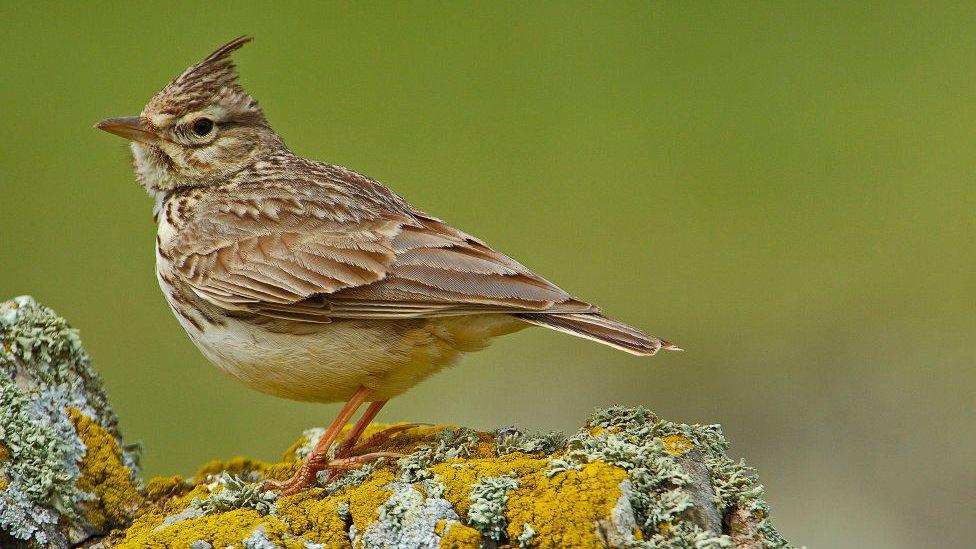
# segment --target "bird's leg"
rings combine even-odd
[[[266,489],[279,490],[283,496],[297,493],[315,483],[317,473],[328,465],[328,451],[343,427],[373,391],[365,386],[359,388],[341,410],[337,416],[329,426],[298,471],[289,479],[283,482],[268,480],[264,485]]]
[[[335,453],[336,458],[348,457],[359,438],[368,426],[388,401],[384,400],[371,402],[364,413],[346,435],[343,440],[338,446]]]
[[[335,451],[334,458],[328,465],[329,472],[328,479],[335,478],[339,472],[357,468],[361,465],[382,457],[400,457],[400,454],[389,452],[382,452],[364,453],[367,449],[377,447],[391,438],[398,433],[420,425],[415,423],[393,426],[372,435],[364,441],[357,444],[362,434],[388,401],[376,401],[371,403],[358,421],[350,430]]]

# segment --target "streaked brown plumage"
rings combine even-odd
[[[196,345],[214,364],[256,389],[287,398],[324,402],[352,399],[333,426],[341,427],[363,401],[374,401],[329,468],[344,469],[376,456],[354,457],[357,436],[383,403],[454,360],[460,352],[481,349],[490,338],[535,324],[587,338],[639,355],[652,355],[660,349],[677,347],[601,315],[598,308],[574,297],[483,242],[424,213],[375,180],[345,168],[296,157],[271,128],[257,102],[240,87],[230,54],[250,40],[241,36],[189,68],[150,100],[139,117],[108,119],[97,126],[131,139],[137,180],[156,198],[157,276],[168,302]],[[326,462],[318,450],[298,475],[280,487],[290,492],[302,488]]]

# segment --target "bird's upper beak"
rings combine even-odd
[[[95,127],[105,131],[125,138],[131,140],[146,143],[152,143],[158,140],[158,136],[144,121],[141,117],[117,117],[103,120],[96,124]]]

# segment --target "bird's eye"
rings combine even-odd
[[[198,136],[203,137],[209,134],[212,130],[214,126],[214,122],[208,118],[199,118],[193,122],[192,127],[192,132]]]

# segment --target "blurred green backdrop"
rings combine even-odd
[[[780,530],[796,543],[827,547],[965,546],[970,539],[976,481],[974,420],[976,270],[974,164],[976,113],[976,9],[971,5],[760,3],[466,4],[334,3],[312,6],[158,4],[86,6],[14,5],[0,6],[0,297],[31,293],[80,327],[130,438],[144,440],[147,474],[189,473],[204,460],[241,454],[272,459],[306,427],[328,421],[336,406],[297,404],[257,394],[223,376],[198,354],[166,307],[155,282],[150,198],[134,183],[123,142],[90,127],[105,116],[137,114],[146,100],[182,69],[239,33],[257,38],[237,55],[243,82],[262,103],[276,128],[296,153],[360,169],[392,186],[422,208],[468,230],[614,315],[681,344],[688,352],[643,360],[556,333],[535,329],[506,338],[392,402],[379,419],[572,429],[596,406],[641,403],[674,420],[723,423],[736,453],[760,469]]]

